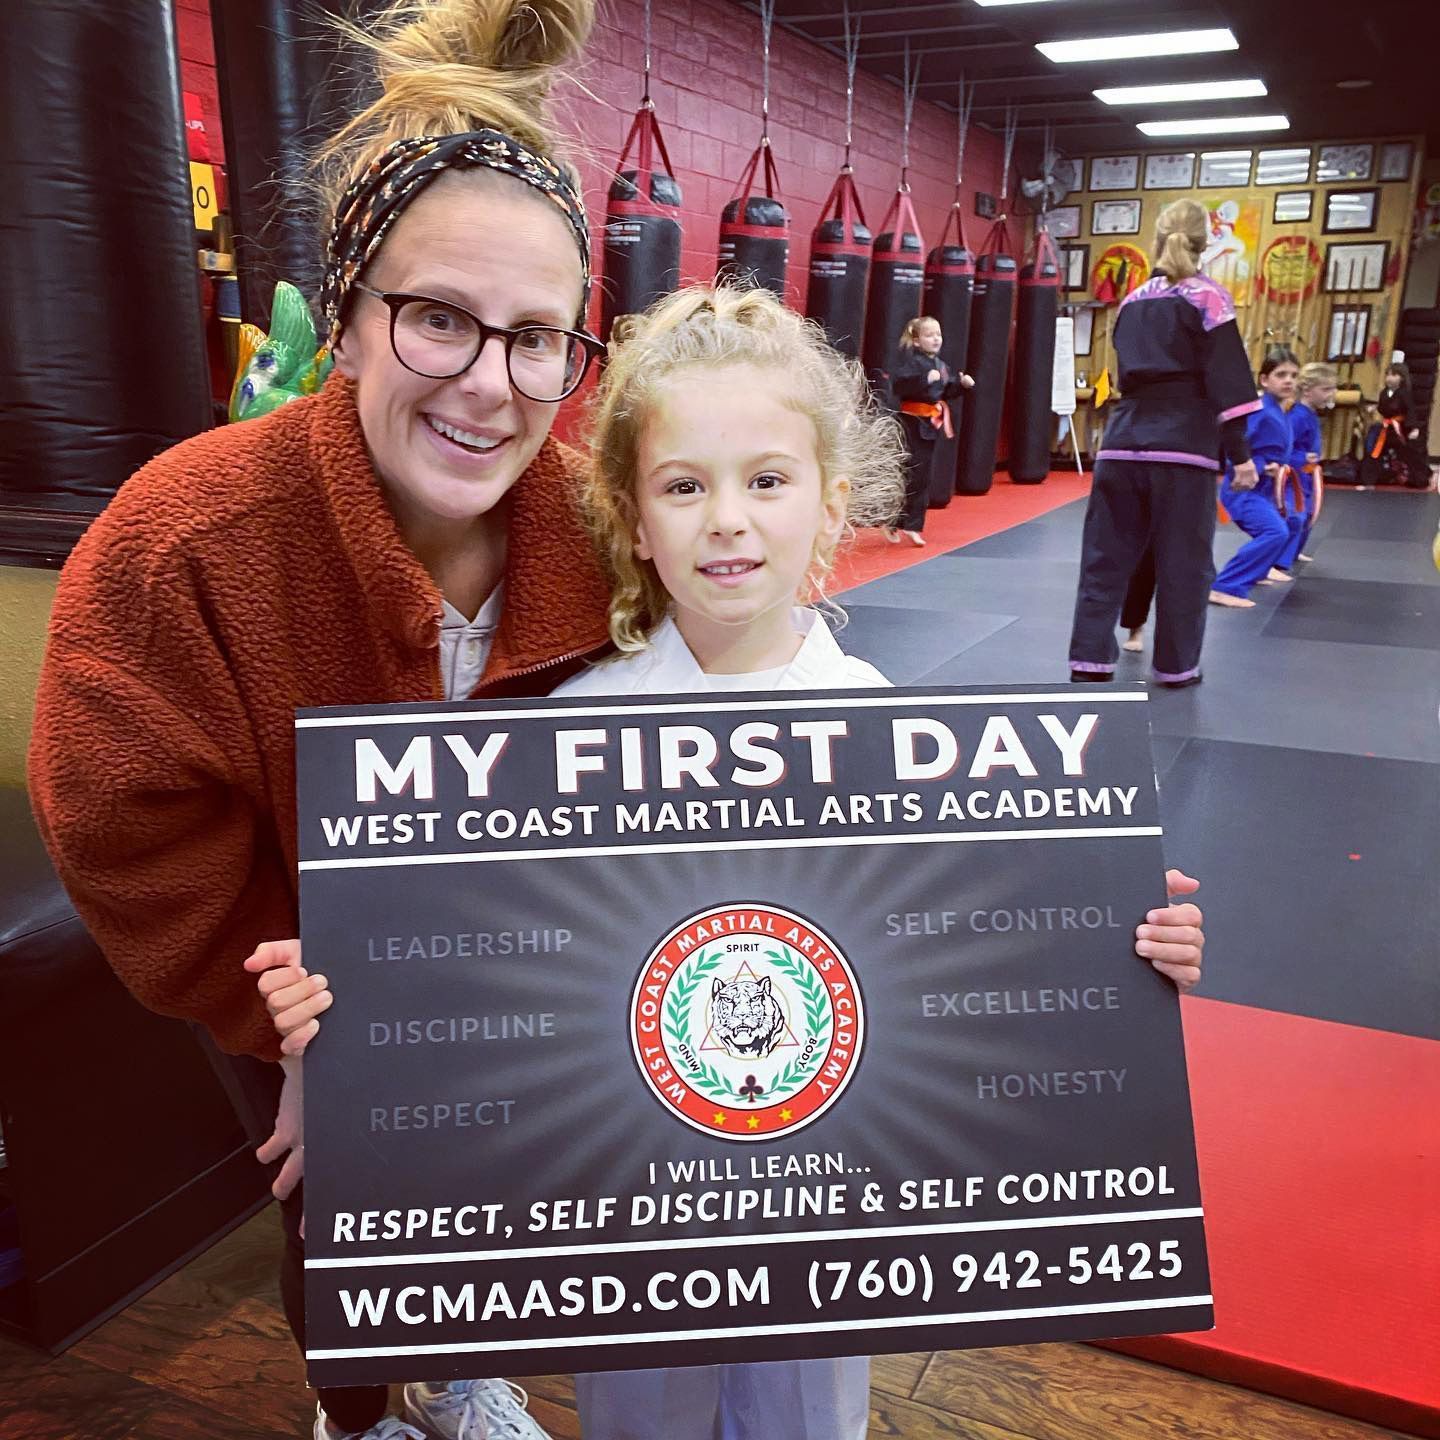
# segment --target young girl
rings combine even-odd
[[[1301,524],[1295,528],[1276,566],[1288,574],[1297,560],[1309,562],[1311,557],[1301,552],[1323,505],[1323,476],[1321,470],[1321,437],[1319,412],[1328,410],[1334,403],[1338,376],[1334,367],[1324,362],[1310,362],[1299,371],[1296,403],[1289,414],[1292,442],[1289,466],[1298,478],[1304,497],[1304,513]]]
[[[1414,488],[1424,488],[1428,483],[1428,465],[1419,443],[1420,431],[1415,421],[1408,366],[1394,359],[1386,370],[1384,387],[1377,399],[1375,410],[1379,422],[1368,431],[1366,450],[1369,461],[1379,461],[1390,450],[1400,458],[1404,482]],[[1382,465],[1373,477],[1376,483],[1384,483],[1396,473]]]
[[[928,508],[937,438],[954,433],[946,402],[975,384],[967,373],[953,376],[940,356],[944,336],[937,320],[924,315],[908,322],[900,337],[897,358],[891,372],[891,390],[898,404],[907,448],[907,461],[904,503],[897,525],[887,530],[887,538],[895,544],[902,533],[917,547],[926,543],[922,533]]]
[[[1286,406],[1293,396],[1299,369],[1294,353],[1283,347],[1272,347],[1259,369],[1263,405],[1246,422],[1252,461],[1269,480],[1257,485],[1228,465],[1220,490],[1221,501],[1235,523],[1252,537],[1218,573],[1209,597],[1212,603],[1233,608],[1254,608],[1247,592],[1257,583],[1289,581],[1290,577],[1277,565],[1300,528],[1300,518],[1282,515],[1281,484],[1291,458],[1292,442]]]
[[[610,632],[619,653],[564,683],[556,694],[595,695],[882,686],[888,683],[875,668],[843,653],[821,615],[804,602],[821,597],[839,541],[850,526],[884,522],[899,499],[902,456],[896,426],[875,407],[860,369],[831,350],[820,330],[780,304],[769,291],[698,287],[667,297],[640,319],[607,368],[598,396],[594,458],[585,498],[591,529],[612,577]],[[869,1416],[869,1360],[841,1359],[645,1370],[576,1376],[584,1440],[862,1440]],[[262,947],[249,961],[290,1054],[305,1049],[331,999],[325,979],[300,970],[296,941]],[[1137,951],[1184,989],[1198,981],[1203,941],[1200,911],[1189,904],[1151,911],[1137,931]],[[1192,893],[1198,883],[1171,870],[1170,893]]]

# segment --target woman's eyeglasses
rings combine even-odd
[[[543,325],[528,325],[512,328],[487,325],[469,311],[450,302],[407,292],[383,292],[359,282],[354,286],[384,303],[390,312],[390,342],[397,361],[414,373],[433,379],[455,378],[469,369],[493,336],[503,340],[510,384],[518,393],[536,402],[559,402],[575,391],[583,381],[592,360],[605,353],[604,343],[590,333]]]

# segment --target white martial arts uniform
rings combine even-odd
[[[583,1440],[863,1440],[869,1424],[869,1358],[841,1358],[576,1374],[576,1388]],[[602,662],[559,686],[556,695],[652,695],[740,690],[884,687],[890,683],[869,663],[844,655],[820,614],[806,608],[794,611],[796,630],[806,637],[792,662],[776,670],[737,675],[708,675],[703,672],[671,619],[659,626],[645,651]]]

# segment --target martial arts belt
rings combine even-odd
[[[823,328],[832,346],[848,359],[859,357],[864,330],[873,237],[866,224],[850,166],[842,168],[821,210],[821,217],[813,233],[805,315]]]
[[[873,384],[888,394],[890,368],[905,326],[920,313],[924,248],[908,187],[898,189],[880,226],[873,253],[862,354],[863,364]]]
[[[1017,266],[1010,249],[1009,231],[1003,218],[995,223],[977,259],[968,353],[976,359],[976,386],[968,392],[961,419],[956,494],[978,495],[988,493],[992,483],[1005,390]]]
[[[1275,492],[1277,508],[1283,518],[1292,513],[1302,516],[1306,513],[1306,497],[1298,474],[1291,466],[1282,466],[1275,482]],[[1289,506],[1289,502],[1293,499],[1293,513]]]
[[[601,337],[609,342],[615,322],[626,315],[637,314],[678,287],[682,235],[680,220],[681,193],[654,110],[647,101],[636,114],[620,156],[609,191],[604,236],[601,293]],[[634,146],[634,169],[624,168]],[[664,169],[655,169],[654,158],[657,150]]]
[[[789,238],[789,215],[777,195],[778,175],[768,138],[762,137],[739,181],[735,197],[725,206],[720,227],[717,280],[771,290],[779,299],[784,300]],[[756,170],[762,171],[764,193],[755,193]]]
[[[1399,417],[1388,417],[1380,420],[1377,427],[1376,436],[1369,458],[1378,460],[1383,456],[1387,443],[1387,431],[1393,433],[1394,441],[1403,447],[1405,438]]]
[[[899,407],[901,413],[914,417],[928,420],[934,429],[948,439],[954,439],[954,432],[949,405],[943,401],[934,403],[915,401],[904,401]]]
[[[1009,472],[1013,482],[1029,484],[1042,482],[1049,473],[1055,336],[1059,302],[1060,268],[1058,252],[1048,231],[1037,230],[1034,255],[1020,272],[1015,340],[1015,359],[1009,417],[1010,421]]]
[[[954,375],[965,374],[968,361],[975,267],[964,233],[963,209],[958,200],[952,207],[938,245],[927,256],[924,275],[922,313],[937,320],[942,330],[941,357]],[[953,439],[937,441],[932,473],[931,508],[944,508],[955,494],[958,447]],[[956,230],[953,244],[949,238],[952,223]]]

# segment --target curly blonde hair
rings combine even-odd
[[[769,290],[725,285],[695,285],[667,296],[620,328],[594,402],[592,459],[584,492],[586,518],[599,553],[613,580],[608,629],[621,652],[640,651],[669,611],[670,599],[652,563],[636,555],[637,504],[635,490],[640,438],[669,381],[681,372],[747,365],[772,371],[782,400],[813,421],[826,500],[833,498],[836,481],[846,481],[846,529],[890,523],[903,499],[904,443],[897,423],[877,406],[859,365],[842,357],[829,344],[820,328],[782,305]],[[824,590],[841,538],[817,536],[803,600],[827,602]]]

